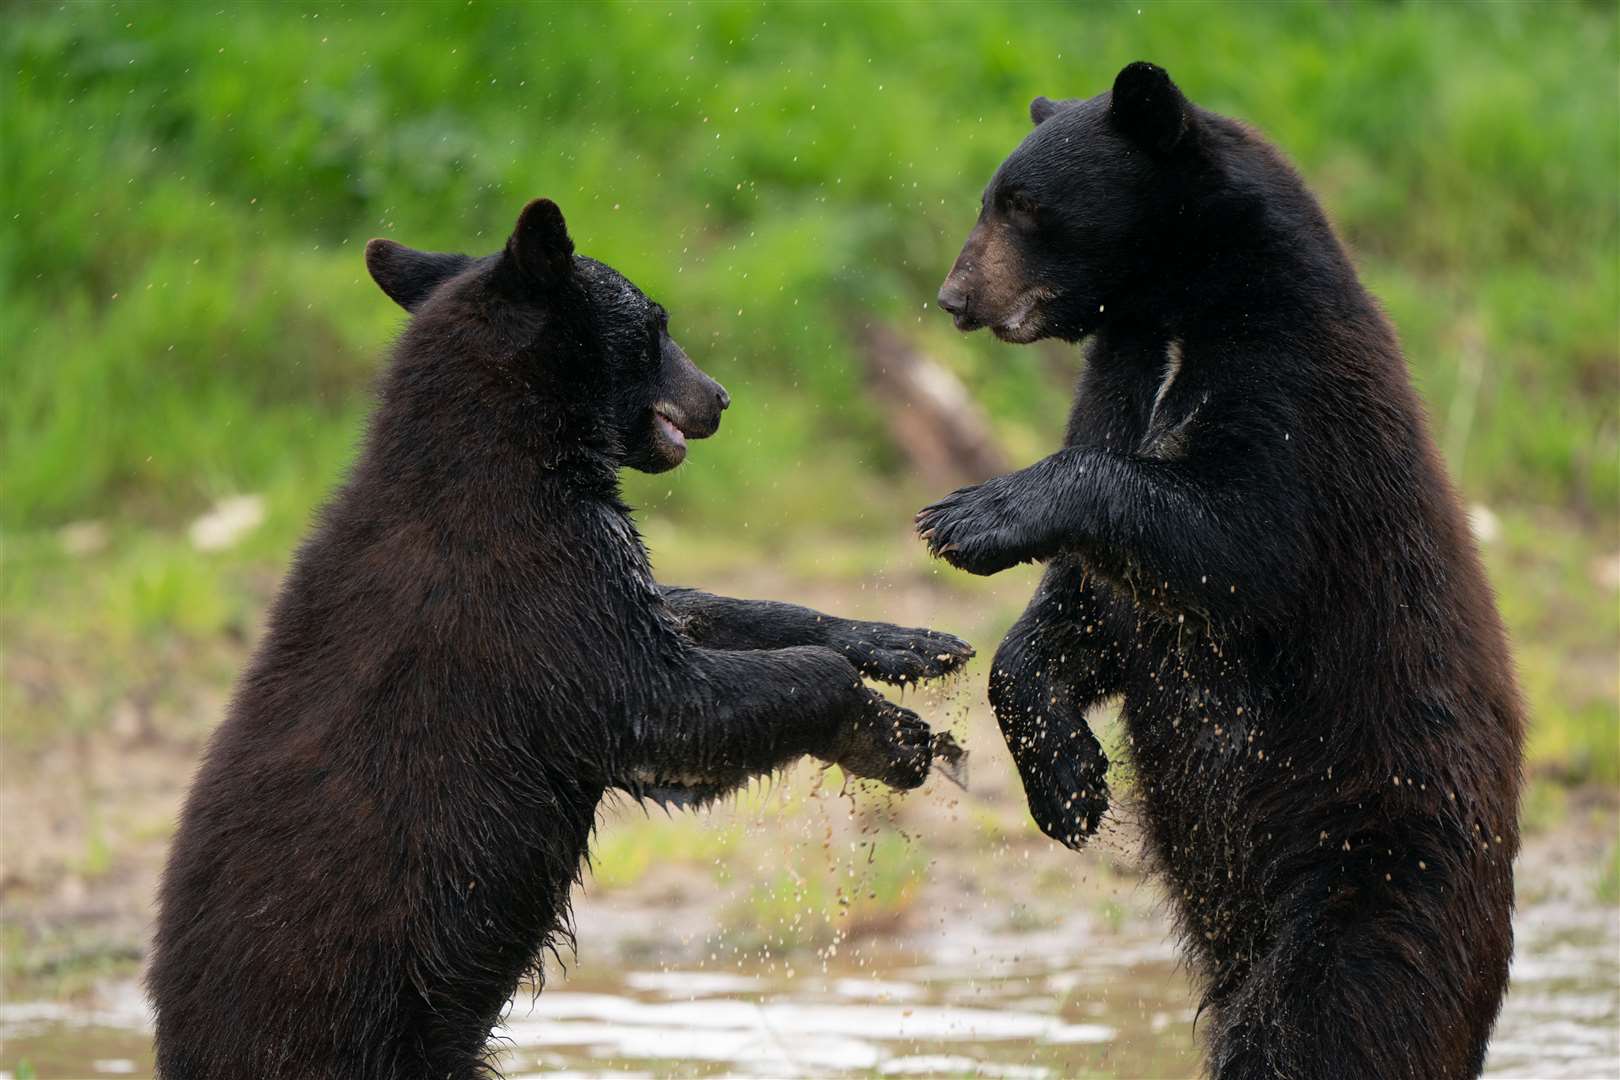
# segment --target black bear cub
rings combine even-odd
[[[1361,283],[1319,206],[1282,156],[1249,128],[1190,104],[1162,69],[1138,62],[1121,71],[1111,92],[1087,100],[1033,101],[1034,129],[989,180],[980,215],[938,297],[963,331],[985,326],[1010,343],[1056,338],[1089,346],[1063,449],[1029,468],[953,494],[918,515],[931,549],[960,568],[986,575],[1027,560],[1047,564],[1037,595],[995,655],[989,694],[1041,829],[1078,848],[1107,806],[1103,753],[1084,722],[1088,706],[1119,697],[1150,856],[1169,886],[1191,967],[1201,982],[1211,1073],[1218,1078],[1457,1078],[1478,1074],[1508,977],[1523,719],[1504,633],[1461,508],[1434,447],[1394,333]]]
[[[705,801],[808,754],[902,789],[922,783],[936,745],[926,724],[863,685],[861,676],[908,682],[956,669],[972,650],[950,635],[833,618],[791,605],[743,602],[658,585],[617,487],[619,466],[659,471],[681,463],[688,439],[713,434],[729,397],[670,340],[665,311],[612,268],[575,254],[558,207],[541,199],[526,206],[503,252],[484,258],[422,253],[379,239],[365,253],[378,285],[414,315],[396,348],[360,458],[295,560],[258,649],[192,788],[165,874],[149,986],[156,1012],[158,1072],[167,1079],[460,1078],[491,1073],[485,1042],[518,981],[569,928],[569,889],[579,876],[599,802],[609,788],[675,802]]]

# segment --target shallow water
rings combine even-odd
[[[1191,998],[1170,946],[1153,924],[1130,924],[1110,932],[1079,916],[1073,923],[1031,932],[913,934],[894,946],[851,945],[835,960],[777,960],[773,970],[612,970],[583,963],[537,998],[520,993],[505,1024],[503,1066],[509,1075],[722,1076],[982,1076],[1026,1080],[1094,1076],[1188,1076],[1198,1071]],[[1620,909],[1561,897],[1522,906],[1512,988],[1494,1039],[1487,1074],[1499,1077],[1620,1077]],[[135,984],[105,986],[91,1004],[11,1003],[0,1006],[0,1060],[10,1076],[26,1060],[39,1077],[146,1075],[150,1068],[150,1019]]]

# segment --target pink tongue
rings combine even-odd
[[[684,449],[686,445],[685,435],[667,418],[661,414],[655,414],[656,419],[666,437],[676,446]]]

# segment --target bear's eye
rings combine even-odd
[[[643,362],[651,369],[655,370],[662,364],[663,352],[663,335],[661,326],[655,322],[650,328],[645,348],[642,353]]]
[[[1034,199],[1025,192],[1020,190],[1015,190],[1005,193],[1002,197],[1002,205],[1005,212],[1010,216],[1032,222],[1037,215],[1038,205]]]

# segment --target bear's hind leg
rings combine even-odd
[[[1478,1016],[1447,969],[1458,958],[1446,956],[1445,923],[1429,927],[1368,912],[1343,923],[1318,914],[1305,923],[1301,904],[1273,908],[1273,921],[1285,928],[1274,944],[1251,964],[1231,991],[1212,1004],[1209,1073],[1216,1080],[1461,1080],[1480,1075],[1491,1016]]]

